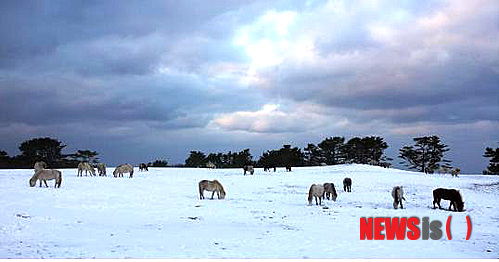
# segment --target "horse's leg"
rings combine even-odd
[[[402,210],[403,208],[403,203],[401,198],[400,200],[400,206]]]
[[[214,192],[213,190],[212,194],[211,199],[214,199],[215,190]]]
[[[47,181],[45,178],[43,181],[46,187],[48,188],[49,187],[47,183]]]

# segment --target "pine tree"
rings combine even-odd
[[[432,173],[436,170],[442,165],[448,165],[451,161],[443,159],[444,152],[450,151],[447,145],[441,143],[439,136],[426,136],[424,137],[412,138],[416,145],[412,146],[405,146],[399,150],[399,158],[403,159],[405,164],[411,169],[415,169],[421,172],[428,173]]]
[[[200,151],[192,151],[191,150],[190,155],[185,161],[185,166],[188,167],[204,167],[206,163],[206,158],[205,154]]]
[[[483,157],[490,158],[486,173],[488,174],[499,175],[499,148],[494,149],[492,148],[487,147],[483,156]]]

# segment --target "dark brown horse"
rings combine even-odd
[[[352,182],[351,178],[347,177],[343,180],[343,187],[345,192],[351,192],[351,188]]]
[[[464,203],[462,199],[462,197],[459,191],[460,190],[452,189],[438,188],[434,190],[433,191],[433,196],[434,200],[433,202],[434,208],[436,208],[435,204],[437,204],[440,209],[441,209],[440,203],[441,199],[448,200],[450,200],[450,203],[449,210],[451,210],[451,207],[454,206],[454,210],[461,211],[459,212],[463,211],[464,207]]]
[[[140,163],[139,166],[139,171],[148,171],[148,165],[144,163]]]

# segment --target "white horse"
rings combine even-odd
[[[312,200],[315,198],[316,205],[321,205],[321,202],[324,197],[325,191],[324,186],[319,184],[312,184],[310,188],[309,193],[308,199],[309,205],[312,205]],[[316,200],[319,199],[319,202]]]
[[[130,174],[129,178],[132,178],[133,176],[134,171],[133,166],[127,163],[125,164],[121,164],[117,166],[113,172],[114,177],[123,177],[123,173],[128,173]]]
[[[87,177],[88,172],[92,175],[90,176],[95,176],[95,171],[94,167],[87,162],[80,162],[78,165],[78,175],[76,175],[81,177],[84,170]]]
[[[41,169],[35,172],[35,173],[29,181],[31,187],[33,187],[36,185],[36,181],[40,179],[40,187],[42,187],[42,180],[47,188],[48,187],[47,180],[50,180],[55,179],[55,182],[54,187],[56,188],[60,188],[62,180],[62,175],[61,171],[52,169]]]

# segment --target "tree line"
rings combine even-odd
[[[261,155],[258,160],[254,160],[249,148],[239,152],[217,153],[206,154],[200,151],[191,151],[184,165],[176,166],[195,167],[201,167],[212,166],[218,168],[239,168],[245,165],[252,165],[256,167],[275,166],[275,167],[332,165],[353,163],[362,164],[368,164],[389,167],[393,159],[385,156],[384,152],[389,146],[381,136],[354,137],[348,140],[343,137],[336,136],[326,138],[318,144],[309,143],[303,150],[286,144],[281,149],[268,150]],[[0,150],[0,168],[32,168],[35,162],[44,160],[50,167],[59,168],[74,168],[81,162],[100,163],[98,152],[91,150],[78,150],[73,153],[65,154],[61,151],[67,146],[56,139],[45,137],[32,139],[22,142],[19,148],[21,154],[11,157],[4,150]],[[451,161],[444,158],[444,153],[450,150],[448,146],[444,144],[438,136],[413,137],[414,144],[403,146],[399,151],[398,157],[402,160],[400,163],[411,169],[427,173],[433,173],[442,167],[451,168]],[[489,166],[482,173],[499,175],[499,148],[486,147],[483,157],[489,158]],[[148,163],[148,166],[157,167],[165,167],[169,165],[166,160],[157,160]]]
[[[50,168],[76,168],[80,162],[87,162],[95,164],[100,162],[98,151],[88,150],[78,150],[73,153],[65,154],[61,151],[68,145],[65,145],[59,140],[48,137],[42,137],[40,138],[35,138],[22,142],[20,146],[19,145],[20,154],[12,157],[9,156],[6,151],[0,149],[0,168],[33,168],[34,164],[39,161],[44,161]],[[164,167],[168,165],[167,161],[163,160],[155,160],[157,161],[147,163],[149,166],[158,167]]]

